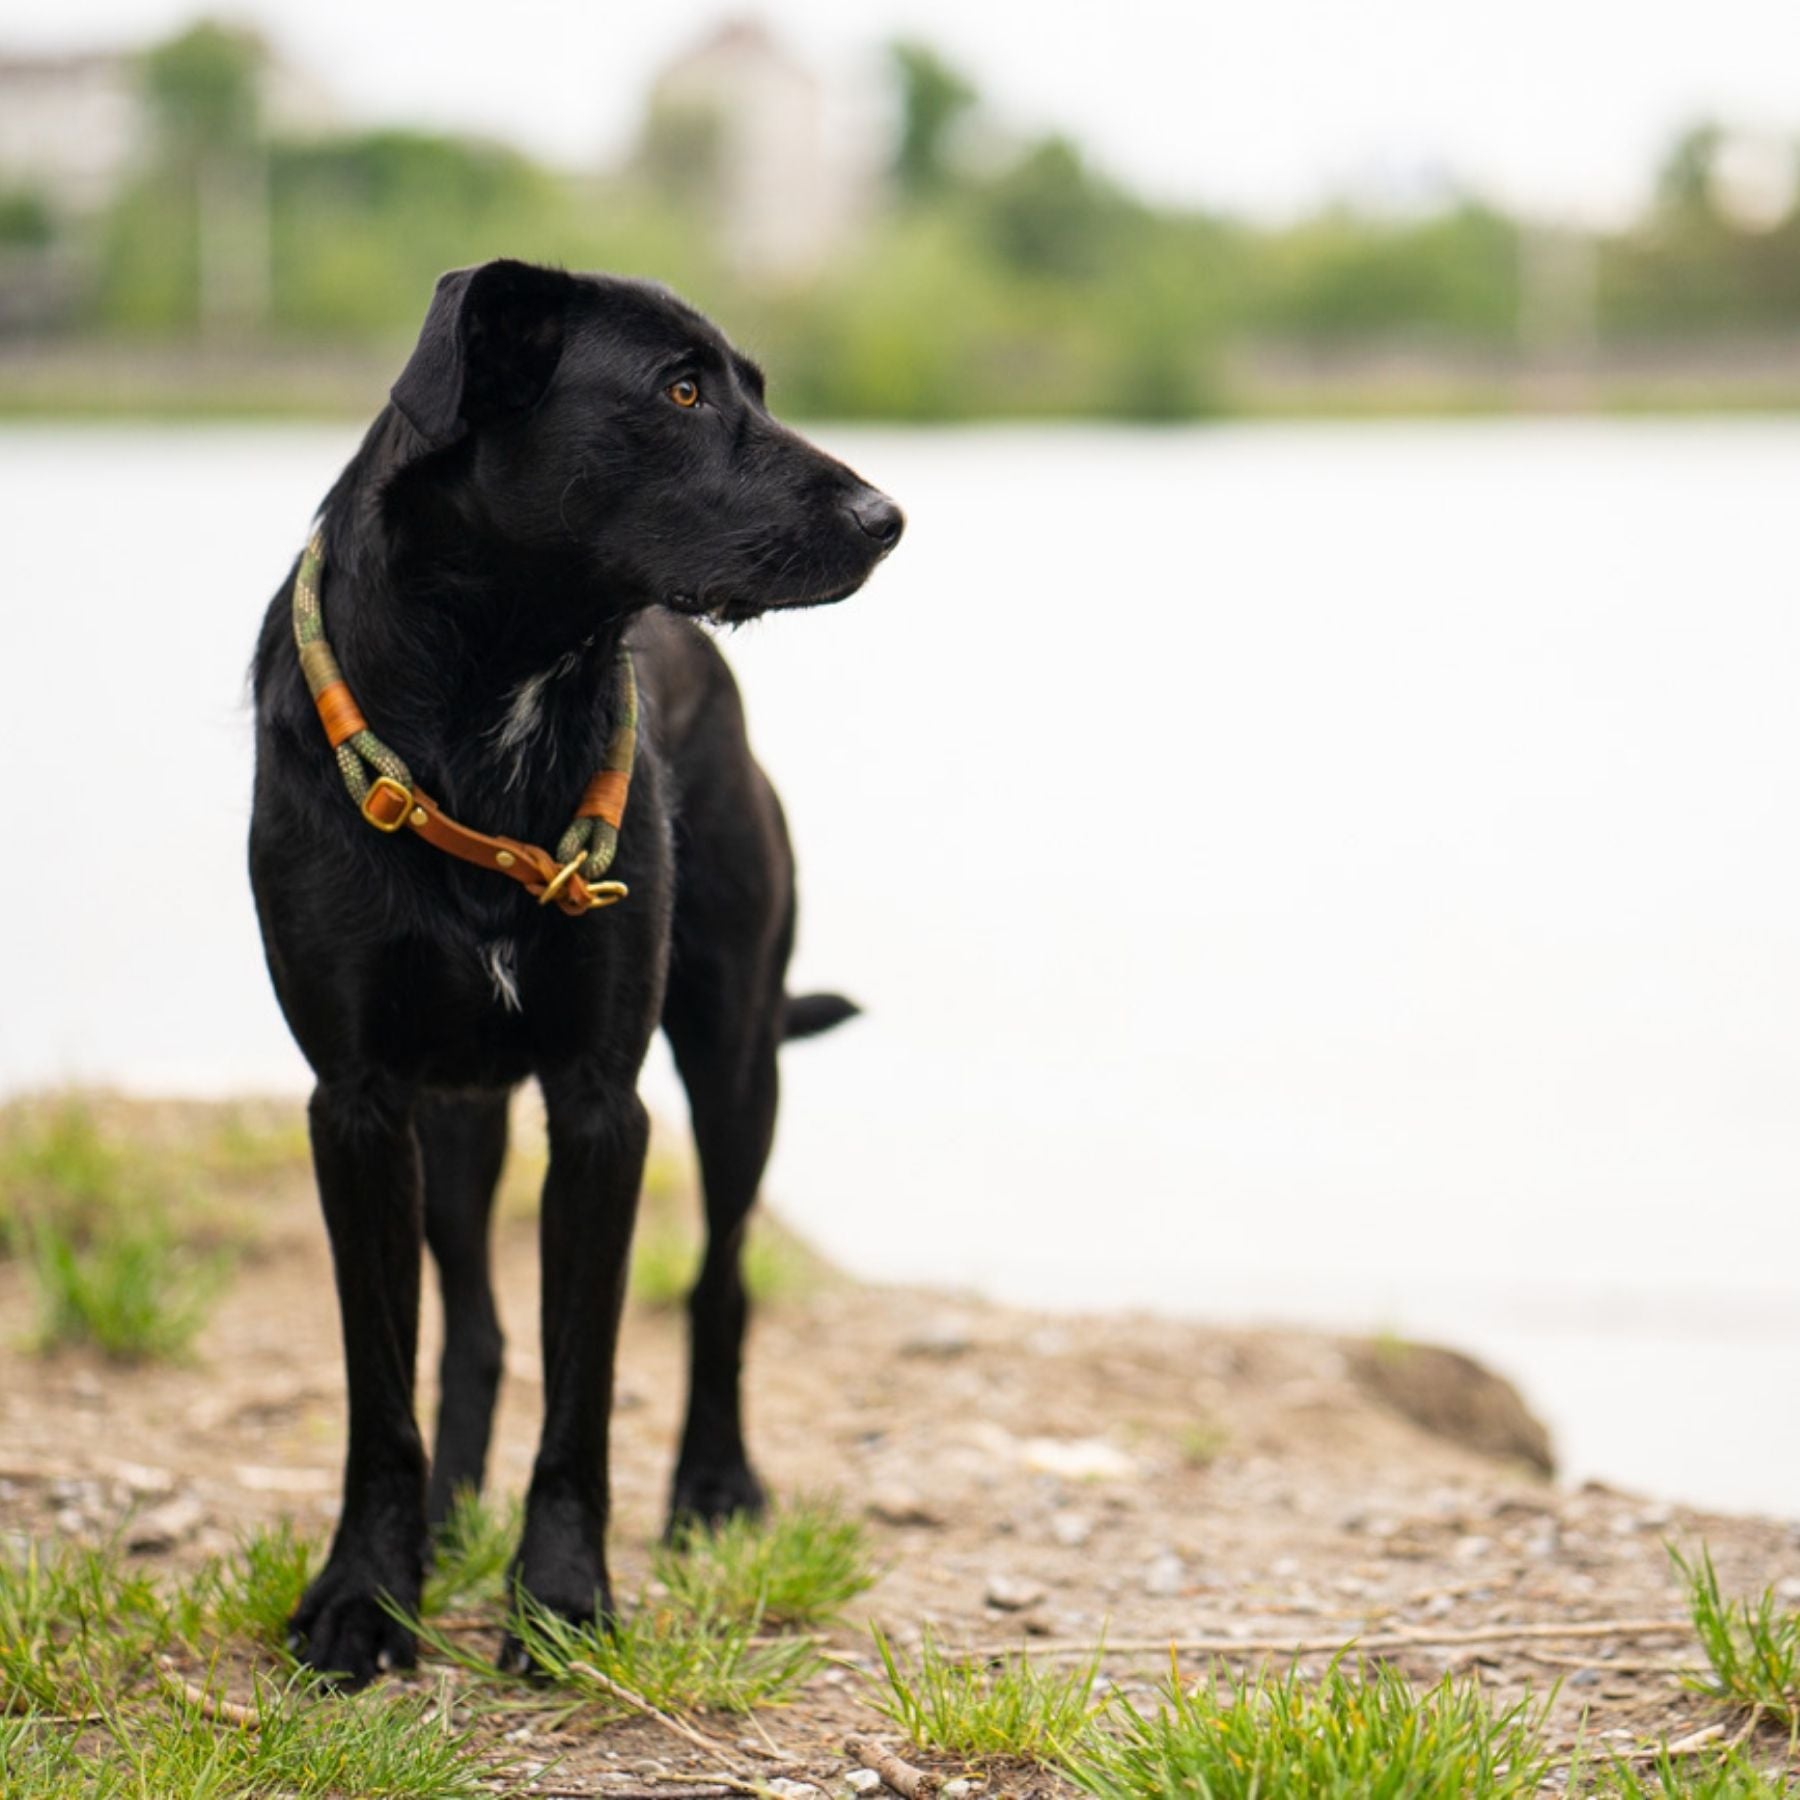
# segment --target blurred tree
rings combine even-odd
[[[45,197],[34,189],[16,189],[0,193],[0,244],[23,248],[41,248],[51,243],[55,236],[55,218]]]
[[[256,142],[260,134],[260,87],[269,56],[264,40],[247,30],[204,19],[146,54],[143,65],[146,90],[165,148],[194,157],[240,150]]]
[[[1692,126],[1679,137],[1666,156],[1656,178],[1656,202],[1662,212],[1690,218],[1712,217],[1715,213],[1714,172],[1724,136],[1718,126],[1709,122]]]
[[[191,233],[171,232],[171,241],[188,236],[193,256],[193,311],[203,335],[249,332],[264,321],[270,306],[270,232],[267,167],[261,141],[261,90],[270,55],[262,38],[248,30],[204,19],[145,55],[142,76],[156,126],[160,161],[182,195],[169,197],[174,207],[192,205]]]
[[[893,174],[902,193],[915,201],[937,194],[950,185],[953,175],[951,151],[955,128],[975,106],[979,95],[973,85],[922,42],[903,40],[890,45],[890,59],[900,85],[901,114],[899,135],[893,162]]]
[[[1066,137],[1051,136],[1037,142],[985,188],[983,210],[994,250],[1015,269],[1039,275],[1076,281],[1100,272],[1129,204],[1090,174],[1077,147]]]

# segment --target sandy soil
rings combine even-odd
[[[1592,1485],[1570,1492],[1529,1466],[1542,1441],[1511,1393],[1471,1364],[1285,1332],[1227,1331],[1137,1317],[1053,1318],[950,1296],[829,1282],[816,1294],[765,1308],[754,1327],[750,1378],[752,1442],[764,1476],[778,1492],[832,1491],[869,1516],[885,1574],[833,1641],[846,1656],[869,1664],[868,1617],[907,1646],[927,1623],[954,1646],[1110,1642],[1107,1671],[1132,1692],[1166,1673],[1170,1640],[1297,1644],[1382,1635],[1383,1654],[1420,1681],[1456,1669],[1508,1694],[1562,1680],[1554,1727],[1620,1748],[1693,1731],[1715,1716],[1673,1673],[1694,1651],[1684,1633],[1590,1628],[1594,1622],[1679,1619],[1664,1542],[1711,1547],[1728,1592],[1776,1585],[1800,1598],[1800,1529],[1791,1523],[1691,1513]],[[82,1352],[42,1358],[19,1346],[31,1309],[21,1270],[0,1266],[0,1530],[99,1539],[119,1527],[148,1564],[178,1567],[230,1546],[239,1527],[285,1513],[321,1529],[333,1518],[344,1413],[329,1260],[304,1177],[289,1171],[260,1184],[258,1248],[239,1268],[188,1367],[122,1369]],[[640,1307],[627,1320],[615,1433],[614,1579],[625,1596],[642,1580],[663,1512],[683,1383],[680,1318]],[[894,1733],[862,1702],[855,1673],[834,1667],[794,1706],[761,1715],[761,1734],[714,1722],[739,1753],[738,1774],[842,1784],[846,1732]],[[518,1493],[527,1479],[539,1407],[534,1226],[515,1209],[499,1223],[498,1266],[510,1342],[491,1485]],[[608,1772],[670,1777],[719,1764],[644,1722],[572,1740],[545,1729],[513,1748],[566,1758],[548,1792],[606,1792]],[[1064,1792],[1050,1776],[998,1779],[1004,1792]],[[421,1386],[430,1407],[437,1321],[429,1315]]]

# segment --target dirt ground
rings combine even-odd
[[[1691,1636],[1643,1625],[1683,1616],[1664,1544],[1711,1548],[1727,1593],[1777,1588],[1800,1599],[1800,1526],[1671,1508],[1593,1485],[1569,1491],[1530,1466],[1542,1443],[1511,1391],[1465,1362],[1287,1332],[1230,1331],[1139,1317],[1061,1317],[837,1280],[762,1310],[754,1328],[748,1378],[753,1453],[777,1493],[830,1492],[869,1517],[884,1575],[831,1640],[846,1659],[872,1667],[869,1618],[906,1647],[928,1626],[954,1647],[1110,1643],[1106,1671],[1132,1693],[1168,1672],[1168,1644],[1229,1640],[1246,1663],[1267,1647],[1363,1640],[1420,1681],[1463,1671],[1507,1694],[1560,1682],[1554,1729],[1614,1749],[1687,1734],[1716,1717],[1674,1672],[1695,1654]],[[178,1568],[230,1547],[238,1528],[284,1514],[323,1530],[334,1514],[345,1415],[329,1260],[306,1180],[290,1170],[258,1194],[258,1247],[240,1264],[188,1366],[121,1368],[81,1351],[44,1358],[23,1347],[32,1307],[20,1267],[0,1266],[0,1531],[46,1538],[103,1538],[118,1529],[148,1565]],[[626,1325],[615,1427],[614,1581],[625,1597],[642,1581],[663,1513],[683,1390],[680,1315],[636,1306]],[[868,1708],[854,1670],[834,1666],[791,1707],[709,1726],[742,1753],[737,1774],[844,1785],[846,1733],[896,1734]],[[526,1483],[541,1400],[533,1221],[515,1208],[498,1225],[497,1264],[509,1344],[490,1487],[516,1494]],[[607,1792],[610,1778],[688,1780],[719,1762],[642,1721],[576,1740],[533,1726],[513,1749],[563,1759],[546,1793]],[[431,1408],[437,1321],[430,1306],[421,1365],[422,1401]],[[999,1780],[1004,1792],[1064,1792],[1051,1776]],[[1189,1648],[1181,1666],[1197,1674],[1207,1655]]]

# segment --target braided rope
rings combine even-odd
[[[620,649],[616,666],[616,721],[602,761],[602,772],[619,775],[628,782],[634,767],[639,715],[638,693],[633,662],[629,650]],[[603,817],[576,817],[559,840],[554,855],[561,865],[586,852],[579,872],[586,883],[596,883],[607,874],[617,850],[617,827]]]
[[[293,631],[302,671],[315,704],[326,689],[346,682],[325,635],[322,607],[323,545],[320,529],[315,526],[306,544],[294,584],[292,604]],[[335,747],[334,756],[350,796],[360,811],[373,783],[369,770],[392,779],[411,793],[416,786],[404,761],[363,723]],[[615,663],[616,722],[601,767],[628,780],[634,767],[639,711],[634,665],[630,650],[620,647]],[[583,856],[579,872],[584,882],[595,883],[605,876],[617,852],[617,827],[603,818],[577,816],[558,841],[555,858],[561,865]]]

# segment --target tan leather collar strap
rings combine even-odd
[[[638,695],[629,651],[618,652],[615,705],[618,720],[601,770],[587,783],[573,821],[557,848],[568,853],[562,861],[541,847],[507,837],[482,834],[454,820],[413,780],[405,764],[368,728],[323,635],[322,602],[323,550],[316,529],[302,558],[293,598],[294,632],[303,672],[350,795],[369,824],[390,835],[407,829],[443,853],[514,878],[539,901],[574,917],[626,898],[626,884],[603,878],[612,860],[627,801],[635,749]]]
[[[416,786],[409,789],[383,775],[372,783],[360,810],[378,830],[392,834],[406,828],[435,848],[479,867],[493,869],[521,883],[542,904],[553,903],[571,917],[615,902],[628,894],[625,885],[617,881],[585,882],[574,863],[559,867],[552,856],[540,847],[507,837],[482,834],[451,819],[424,790]]]

